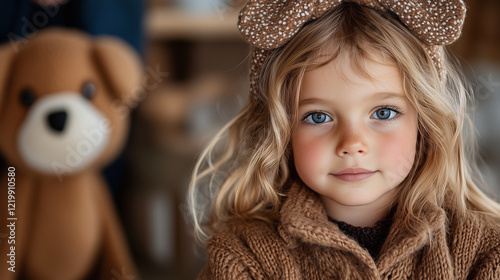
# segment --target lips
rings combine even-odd
[[[366,169],[360,168],[348,168],[332,175],[352,174],[366,173],[370,173],[375,172]]]
[[[371,171],[366,169],[360,168],[347,168],[337,173],[331,174],[336,178],[342,180],[342,181],[353,182],[361,181],[367,179],[375,174],[378,171]]]

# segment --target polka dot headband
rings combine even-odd
[[[250,73],[250,90],[252,95],[256,95],[258,88],[258,73],[264,61],[271,51],[284,45],[296,35],[304,24],[321,16],[343,2],[352,2],[383,11],[390,11],[396,14],[411,32],[420,40],[432,59],[442,79],[444,79],[445,74],[442,64],[443,46],[450,44],[459,38],[465,18],[466,8],[463,0],[324,0],[249,0],[239,14],[238,28],[245,39],[253,46]]]

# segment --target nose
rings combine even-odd
[[[55,111],[50,113],[47,117],[47,121],[49,125],[50,128],[56,132],[60,133],[64,130],[67,119],[67,112],[63,110],[59,110],[61,111]]]
[[[338,132],[341,133],[339,142],[336,149],[337,156],[344,157],[348,155],[357,155],[355,154],[364,155],[369,152],[368,147],[365,141],[365,137],[363,135],[362,131],[356,130],[349,128]]]

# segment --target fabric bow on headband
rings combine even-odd
[[[444,75],[441,63],[442,51],[442,46],[453,43],[460,36],[465,18],[466,8],[463,0],[347,0],[301,0],[297,1],[283,0],[249,0],[241,11],[239,16],[238,27],[245,40],[255,47],[253,57],[251,72],[257,69],[263,61],[267,51],[280,47],[287,43],[301,28],[306,23],[321,16],[326,12],[344,2],[351,2],[383,11],[390,11],[396,14],[411,32],[420,40],[431,56],[440,74]],[[251,91],[255,90],[254,85],[254,73],[251,73]]]

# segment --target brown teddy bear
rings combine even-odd
[[[137,274],[106,185],[100,173],[101,169],[112,160],[123,147],[128,131],[128,111],[141,92],[142,66],[136,53],[122,41],[108,37],[92,38],[78,31],[59,28],[42,30],[29,41],[11,42],[0,47],[0,151],[7,161],[8,169],[0,171],[0,279],[45,279],[49,280],[96,279],[138,279]]]

